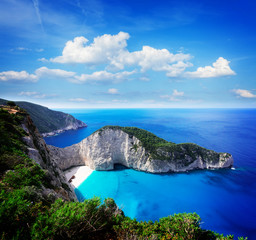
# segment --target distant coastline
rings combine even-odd
[[[43,133],[42,134],[43,137],[50,137],[55,136],[61,133],[71,130],[76,130],[80,128],[87,127],[87,124],[83,123],[78,126],[75,126],[71,125],[65,128],[60,128],[62,129],[55,130],[51,132]]]

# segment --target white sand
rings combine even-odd
[[[84,180],[90,176],[90,175],[94,170],[91,169],[87,166],[77,166],[79,167],[74,167],[67,170],[64,173],[68,181],[73,177],[71,176],[76,176],[74,177],[76,178],[72,179],[71,184],[74,188],[77,188]]]

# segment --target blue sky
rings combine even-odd
[[[156,1],[132,0],[126,1],[104,0],[0,0],[0,62],[0,98],[28,101],[54,108],[125,108],[129,107],[210,108],[256,108],[256,14],[256,2],[251,0],[221,1],[200,1],[190,0],[168,1],[160,0]]]

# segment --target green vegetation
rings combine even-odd
[[[22,162],[23,158],[19,154],[19,150],[24,151],[25,149],[23,144],[20,138],[26,135],[26,133],[20,126],[26,114],[22,109],[15,114],[11,114],[7,112],[11,108],[0,108],[0,164],[0,176],[4,171],[15,168],[14,166]]]
[[[105,129],[119,129],[127,133],[130,137],[134,136],[140,140],[143,147],[150,153],[152,158],[162,160],[166,160],[173,161],[182,160],[183,164],[188,165],[189,163],[189,159],[186,163],[186,156],[191,157],[194,161],[200,155],[204,162],[206,158],[212,162],[219,161],[219,153],[213,152],[215,151],[208,150],[193,143],[186,143],[176,144],[172,142],[169,142],[163,139],[158,137],[152,133],[142,129],[134,127],[107,126],[106,126],[97,131],[101,132]],[[134,146],[133,150],[137,151],[138,146]],[[229,154],[226,155],[230,156]]]
[[[1,163],[0,186],[0,239],[7,240],[11,239],[16,240],[21,239],[32,240],[89,239],[113,239],[111,240],[132,239],[175,239],[179,240],[192,239],[197,239],[208,240],[219,239],[223,240],[234,239],[232,235],[225,237],[216,233],[202,229],[200,225],[200,217],[194,213],[185,213],[163,218],[155,222],[139,222],[124,216],[123,212],[117,207],[113,199],[105,199],[103,203],[97,197],[80,202],[65,201],[61,199],[55,201],[51,200],[50,196],[44,196],[42,191],[46,186],[50,184],[45,171],[25,154],[25,147],[20,139],[26,134],[20,125],[27,114],[20,110],[14,114],[10,114],[7,110],[0,109],[0,128],[1,140],[0,149]],[[12,109],[7,109],[11,112]]]
[[[58,130],[64,128],[68,127],[69,125],[78,124],[82,127],[83,126],[87,126],[81,121],[76,119],[72,116],[69,114],[64,113],[59,111],[54,111],[40,105],[35,104],[27,102],[16,102],[16,103],[9,101],[1,99],[0,100],[0,104],[6,105],[11,103],[12,104],[16,104],[20,107],[26,110],[30,115],[34,123],[37,127],[40,133],[46,133]],[[16,105],[11,105],[14,106]]]

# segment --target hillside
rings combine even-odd
[[[116,164],[120,164],[126,167],[141,171],[153,173],[184,172],[199,169],[211,169],[230,168],[233,164],[233,158],[231,154],[227,153],[218,153],[212,150],[209,150],[192,143],[187,143],[177,144],[164,140],[145,130],[134,127],[107,126],[102,128],[83,140],[81,142],[65,148],[60,148],[52,146],[48,146],[53,159],[57,162],[59,167],[63,170],[73,166],[86,165],[95,170],[114,170]]]
[[[56,134],[67,130],[76,129],[87,126],[86,124],[79,120],[78,120],[71,115],[58,111],[51,110],[46,107],[36,104],[35,104],[28,102],[19,101],[15,102],[18,106],[26,110],[30,115],[34,123],[37,127],[40,133],[44,136],[48,136]],[[1,99],[0,100],[0,105],[5,105],[7,102],[7,100]]]
[[[41,240],[50,239],[55,240],[66,239],[70,239],[74,240],[79,239],[126,240],[130,239],[139,240],[149,239],[214,240],[229,240],[234,239],[232,235],[225,237],[222,235],[201,228],[201,218],[195,213],[182,213],[162,218],[158,221],[140,222],[125,216],[112,199],[105,199],[103,203],[99,198],[87,199],[81,203],[76,201],[69,183],[63,178],[63,174],[48,153],[48,148],[28,114],[23,110],[16,106],[12,107],[0,108],[0,161],[1,165],[0,178],[0,234],[1,238],[6,240],[11,239]]]

